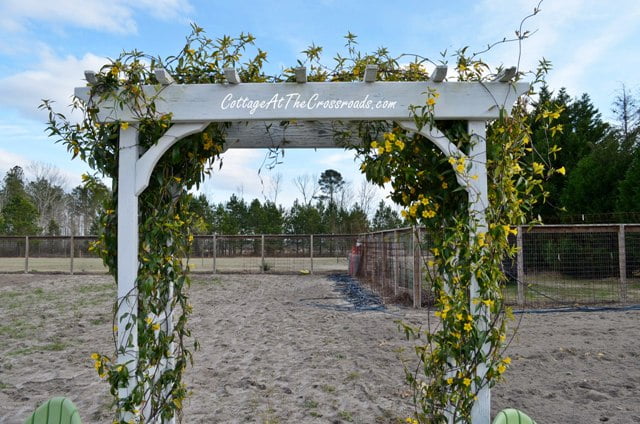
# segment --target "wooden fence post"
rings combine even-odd
[[[314,272],[314,236],[312,233],[310,236],[310,273],[313,274]]]
[[[625,224],[620,224],[618,232],[618,245],[619,267],[620,297],[620,301],[625,302],[627,297],[626,260],[626,254],[625,231]]]
[[[70,239],[70,274],[73,275],[74,273],[74,236],[75,235],[71,234]]]
[[[418,231],[417,227],[413,227],[412,235],[413,259],[413,308],[421,308],[421,260],[419,240],[417,231]]]
[[[523,239],[522,226],[517,226],[517,234],[516,238],[517,250],[517,304],[521,306],[524,304],[524,284],[525,279],[524,268],[524,258]]]
[[[216,267],[217,251],[217,235],[215,232],[213,235],[212,259],[213,274],[217,273]]]
[[[28,273],[29,269],[29,236],[25,236],[25,259],[24,272],[25,274]]]
[[[263,274],[266,270],[265,257],[265,237],[264,235],[265,234],[261,235],[261,271]]]
[[[399,242],[398,231],[397,229],[393,231],[393,272],[393,290],[394,296],[397,296],[398,288],[398,283],[399,269],[398,258]]]

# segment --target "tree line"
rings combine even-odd
[[[623,85],[612,103],[613,123],[606,122],[586,94],[572,99],[564,88],[555,93],[544,87],[540,92],[536,109],[531,111],[532,144],[531,159],[564,168],[565,175],[555,174],[546,185],[547,199],[532,212],[546,223],[571,222],[639,222],[640,216],[640,100]],[[401,227],[405,225],[396,210],[382,200],[376,201],[375,187],[365,181],[355,192],[338,171],[328,168],[320,176],[302,175],[293,180],[299,196],[289,208],[276,204],[279,180],[271,200],[254,199],[250,201],[234,194],[226,202],[212,203],[203,195],[192,195],[191,208],[200,217],[194,230],[198,234],[243,234],[350,234]],[[110,189],[103,184],[79,185],[65,192],[66,181],[60,172],[51,166],[35,163],[28,167],[32,178],[27,180],[23,169],[16,165],[5,174],[0,187],[0,235],[80,235],[97,234],[97,218]],[[534,118],[543,110],[552,110],[559,115],[556,120],[554,146],[546,144],[543,124]]]

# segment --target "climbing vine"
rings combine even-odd
[[[435,300],[437,323],[420,329],[404,323],[401,328],[410,336],[426,339],[426,343],[414,346],[420,366],[404,370],[413,390],[416,409],[414,420],[421,422],[446,422],[447,413],[457,422],[467,421],[478,388],[496,383],[509,365],[509,359],[501,357],[505,339],[505,318],[509,313],[502,300],[501,291],[504,276],[500,266],[504,256],[514,252],[507,239],[514,232],[512,225],[527,224],[530,207],[543,196],[542,181],[557,171],[536,159],[527,122],[528,98],[520,99],[510,116],[504,114],[489,126],[486,138],[490,204],[486,211],[487,227],[470,212],[466,188],[458,182],[472,180],[469,152],[472,144],[464,122],[437,122],[432,116],[440,95],[434,90],[426,93],[426,102],[411,109],[418,128],[438,128],[457,146],[460,156],[446,156],[424,136],[403,129],[395,122],[364,122],[335,134],[338,141],[358,136],[363,143],[345,146],[362,158],[362,170],[371,182],[392,185],[392,200],[404,207],[403,215],[409,222],[426,227],[431,239],[427,256],[428,281]],[[188,394],[182,378],[197,345],[192,339],[187,322],[192,309],[188,297],[188,260],[195,218],[189,210],[190,189],[198,186],[215,165],[220,167],[227,123],[211,123],[203,131],[186,137],[169,149],[159,161],[147,189],[139,197],[138,301],[134,327],[121,329],[114,320],[114,342],[122,332],[137,332],[139,351],[135,376],[111,354],[96,353],[92,355],[98,375],[109,383],[116,407],[116,422],[149,422],[181,415],[183,401]],[[293,68],[284,69],[280,75],[270,77],[262,71],[268,54],[253,46],[254,38],[249,34],[212,40],[196,24],[179,54],[165,58],[152,57],[136,51],[126,52],[104,66],[90,85],[90,102],[75,101],[74,107],[83,117],[77,124],[55,110],[49,101],[41,106],[49,112],[49,133],[63,142],[72,155],[86,161],[96,173],[84,177],[86,185],[95,184],[99,177],[112,178],[112,193],[100,218],[102,232],[94,247],[117,280],[117,231],[118,155],[120,130],[132,125],[138,130],[140,154],[152,146],[172,125],[172,116],[158,113],[154,104],[163,93],[154,71],[161,68],[169,72],[177,84],[224,83],[224,68],[235,67],[244,82],[272,83],[296,80]],[[297,65],[309,67],[308,81],[358,81],[369,64],[377,64],[380,81],[423,81],[429,78],[428,66],[435,63],[417,55],[392,56],[384,47],[370,54],[359,53],[355,34],[345,36],[347,55],[337,55],[331,68],[321,63],[322,47],[311,45]],[[488,66],[463,49],[454,55],[458,81],[484,82],[493,75]],[[101,102],[112,100],[120,107],[128,106],[136,115],[135,122],[102,121],[98,115]],[[470,282],[478,281],[478,296],[469,300]],[[128,397],[121,397],[119,390],[133,380],[134,384]],[[551,127],[556,111],[550,110],[541,118]],[[539,82],[548,65],[543,63],[533,82]],[[486,372],[479,373],[479,365],[487,363]],[[142,86],[155,86],[156,90],[144,90]]]

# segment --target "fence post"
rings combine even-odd
[[[265,244],[265,238],[264,234],[262,235],[261,236],[261,271],[263,274],[266,270],[264,269],[266,268],[265,263],[265,248],[264,250]]]
[[[524,258],[523,239],[522,226],[518,226],[517,229],[516,243],[517,245],[517,279],[516,277],[517,285],[517,304],[521,306],[524,304],[524,282],[525,278],[524,269]]]
[[[383,297],[386,293],[386,288],[388,284],[387,267],[387,255],[385,241],[385,234],[382,230],[379,234],[379,245],[381,250],[380,255],[381,253],[381,268],[380,273],[382,282],[381,293]]]
[[[217,235],[218,234],[214,233],[213,236],[212,258],[213,274],[216,274],[216,269],[217,249]]]
[[[413,259],[413,308],[421,308],[421,268],[420,264],[421,260],[420,249],[418,235],[417,231],[418,231],[417,227],[413,227],[412,235]]]
[[[397,296],[398,288],[398,277],[399,271],[398,256],[399,240],[398,233],[397,229],[393,231],[394,238],[393,239],[393,268],[393,290],[394,296]]]
[[[70,239],[70,274],[73,275],[74,273],[74,236],[75,235],[71,234]]]
[[[313,274],[314,272],[314,254],[313,256],[314,250],[314,236],[312,233],[310,236],[310,273]]]
[[[618,232],[618,245],[619,267],[620,296],[620,301],[626,301],[627,296],[626,261],[626,255],[625,232],[625,224],[620,224]]]
[[[25,236],[25,261],[24,272],[25,274],[28,273],[29,267],[29,236]]]

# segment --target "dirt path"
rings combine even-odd
[[[226,423],[247,422],[270,423],[400,423],[412,410],[399,359],[400,349],[411,347],[397,330],[396,320],[424,321],[428,312],[390,306],[386,311],[353,312],[332,281],[320,276],[224,275],[214,279],[199,276],[192,289],[194,314],[191,327],[203,348],[195,354],[195,368],[188,371],[187,382],[194,392],[185,407],[185,423]],[[91,351],[112,352],[110,328],[114,286],[107,276],[0,276],[0,423],[21,423],[38,404],[55,394],[69,396],[80,409],[84,423],[110,423],[108,388],[94,373],[90,357]],[[640,423],[640,311],[618,312],[527,314],[522,317],[519,334],[508,350],[514,361],[505,381],[492,391],[493,409],[509,406],[521,407],[541,423]]]

